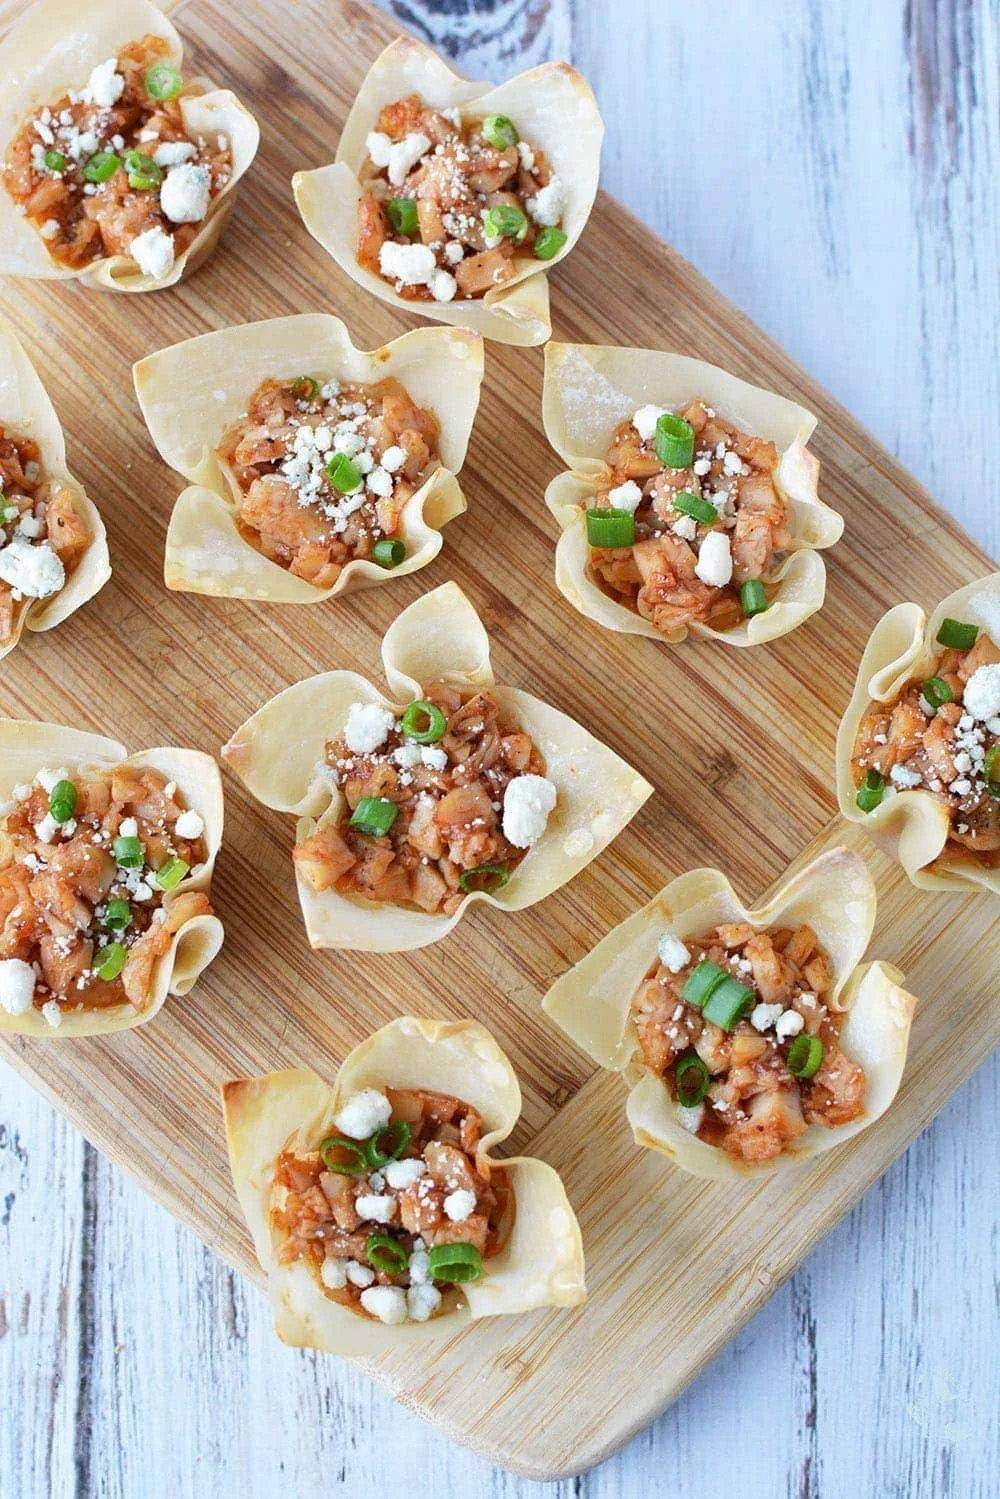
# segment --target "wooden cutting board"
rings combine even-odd
[[[0,667],[0,709],[116,734],[133,749],[167,741],[215,752],[247,714],[283,686],[317,670],[346,666],[378,678],[380,638],[392,617],[424,590],[455,577],[484,615],[500,680],[532,691],[583,722],[651,779],[658,791],[604,857],[541,906],[515,916],[478,910],[446,942],[408,956],[311,954],[302,934],[290,862],[291,822],[259,808],[227,773],[227,834],[213,890],[228,935],[222,955],[189,999],[171,1001],[153,1024],[118,1036],[68,1045],[2,1037],[2,1052],[58,1109],[232,1265],[261,1280],[229,1182],[216,1091],[222,1079],[303,1063],[328,1074],[361,1037],[401,1012],[484,1019],[510,1054],[523,1085],[525,1114],[512,1144],[547,1158],[562,1172],[585,1235],[591,1298],[581,1310],[486,1322],[453,1339],[364,1365],[401,1400],[492,1461],[538,1479],[580,1471],[613,1452],[681,1391],[913,1139],[1000,1039],[1000,931],[989,898],[922,895],[837,816],[832,788],[834,735],[869,628],[887,605],[911,597],[927,604],[994,566],[842,409],[668,247],[603,195],[576,252],[552,277],[554,334],[559,340],[663,346],[711,360],[816,410],[824,497],[847,517],[845,540],[830,554],[826,608],[775,646],[742,652],[694,642],[677,649],[599,630],[570,609],[553,587],[554,526],[541,497],[558,464],[540,432],[542,353],[489,346],[483,400],[463,479],[470,513],[449,527],[442,555],[424,572],[340,603],[289,609],[165,593],[161,574],[165,525],[181,482],[154,455],[131,392],[130,363],[160,346],[220,326],[308,309],[344,316],[357,342],[373,348],[410,324],[342,276],[300,225],[288,185],[293,170],[329,161],[356,87],[393,28],[364,6],[300,0],[279,27],[264,0],[188,0],[173,9],[193,70],[233,85],[262,122],[263,143],[219,252],[185,287],[135,299],[50,283],[7,282],[1,300],[47,385],[67,431],[70,465],[105,513],[115,574],[98,599],[48,636],[30,636]],[[903,1087],[893,1109],[869,1131],[805,1171],[754,1185],[702,1184],[634,1148],[623,1119],[624,1090],[555,1032],[538,1007],[548,984],[669,878],[696,864],[720,864],[754,902],[791,862],[843,841],[870,858],[881,896],[874,954],[899,964],[920,1000]],[[0,4],[4,21],[24,7]]]

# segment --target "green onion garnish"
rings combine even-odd
[[[675,1083],[680,1104],[691,1109],[701,1103],[707,1094],[711,1081],[707,1066],[696,1051],[692,1050],[683,1054],[678,1060],[675,1066]]]
[[[465,871],[459,877],[459,888],[464,892],[482,891],[493,893],[507,885],[510,878],[509,869],[503,864],[484,864]]]
[[[324,1164],[331,1172],[349,1176],[359,1176],[367,1174],[369,1167],[364,1147],[357,1142],[334,1136],[330,1136],[323,1140],[318,1149]]]
[[[377,1271],[391,1275],[401,1275],[407,1270],[408,1258],[404,1245],[389,1235],[384,1233],[373,1233],[368,1236],[366,1244],[366,1254],[369,1264]]]
[[[587,542],[593,547],[601,549],[613,549],[633,545],[635,538],[635,524],[634,515],[628,511],[612,508],[593,508],[586,511]]]
[[[935,710],[948,703],[953,702],[954,694],[949,684],[939,677],[931,677],[923,682],[921,689],[921,694],[928,706]]]
[[[406,557],[406,546],[400,539],[381,539],[374,544],[372,551],[372,560],[378,565],[386,569],[391,569],[397,567]]]
[[[818,1037],[804,1034],[800,1034],[793,1040],[786,1058],[786,1064],[789,1071],[794,1077],[805,1079],[813,1077],[821,1065],[824,1053],[824,1046]]]
[[[767,610],[768,603],[763,583],[758,579],[751,579],[743,582],[740,586],[740,602],[742,613],[746,618],[750,618]]]
[[[362,833],[372,836],[384,836],[390,830],[398,815],[399,809],[398,805],[389,799],[367,796],[360,799],[350,819],[350,826]]]
[[[942,622],[936,638],[937,643],[948,648],[952,648],[965,651],[971,649],[975,645],[979,632],[978,627],[972,624],[963,622],[950,618],[945,618]]]
[[[866,774],[858,790],[856,797],[856,804],[860,810],[867,813],[875,809],[882,801],[886,790],[886,779],[878,769],[871,769]]]
[[[83,176],[89,183],[100,184],[107,182],[119,168],[121,164],[120,160],[113,152],[105,151],[100,151],[89,158],[83,169]]]
[[[348,493],[357,489],[361,485],[362,475],[346,453],[336,453],[326,464],[326,473],[329,480],[334,489],[341,493]]]
[[[131,924],[131,907],[129,902],[120,898],[113,898],[108,900],[105,911],[104,924],[115,930],[124,930]]]
[[[424,700],[415,700],[404,711],[401,722],[402,730],[406,737],[420,744],[431,744],[441,739],[447,730],[447,718],[440,708]]]
[[[119,836],[114,839],[112,846],[113,855],[117,864],[122,867],[129,868],[136,868],[141,867],[144,861],[144,851],[143,844],[137,836]]]
[[[448,1244],[436,1245],[429,1250],[430,1271],[433,1279],[453,1283],[463,1283],[478,1279],[482,1274],[482,1259],[479,1251],[474,1245],[462,1242]]]
[[[993,744],[986,754],[984,766],[984,773],[989,789],[1000,786],[1000,741]]]
[[[681,469],[689,467],[693,460],[695,437],[694,428],[682,418],[666,411],[658,419],[655,432],[655,450],[660,461],[666,468]]]
[[[145,89],[154,100],[163,101],[175,98],[182,88],[182,79],[180,73],[173,67],[161,63],[148,68],[145,77]]]
[[[741,1019],[753,1009],[756,999],[755,991],[739,982],[734,976],[727,974],[719,984],[714,986],[710,995],[702,1006],[702,1017],[727,1032],[732,1030]]]
[[[49,809],[50,814],[54,821],[60,824],[66,823],[73,817],[78,801],[78,791],[73,782],[64,779],[56,782],[50,794]]]
[[[124,162],[128,177],[129,184],[133,189],[148,190],[161,185],[164,174],[162,168],[157,165],[150,156],[133,149],[125,153]]]
[[[20,515],[20,511],[16,505],[9,505],[4,507],[0,513],[0,522],[6,524],[18,519]]]
[[[416,201],[411,198],[396,198],[388,200],[385,204],[385,209],[391,225],[394,230],[405,235],[412,235],[417,233],[419,228],[419,221]]]
[[[47,170],[56,173],[61,173],[65,170],[66,162],[64,154],[54,149],[49,149],[44,154],[44,164]]]
[[[535,257],[544,260],[550,260],[556,256],[566,244],[568,236],[564,231],[554,226],[546,226],[540,230],[535,239],[533,246],[533,253]]]
[[[190,867],[188,863],[179,857],[174,856],[170,858],[156,871],[155,880],[160,889],[167,891],[174,889],[183,879],[189,871]]]
[[[675,495],[673,501],[673,507],[682,514],[693,518],[700,523],[713,524],[718,520],[718,512],[715,506],[690,491],[682,490]]]
[[[496,204],[487,210],[483,218],[483,228],[485,236],[490,239],[510,238],[520,242],[525,237],[528,227],[528,221],[524,211],[509,204]]]
[[[313,377],[303,375],[296,378],[292,384],[292,391],[293,397],[297,403],[306,404],[313,404],[318,398],[320,394],[320,385]]]
[[[518,143],[519,134],[514,124],[509,117],[499,114],[490,114],[483,118],[481,129],[483,136],[490,145],[501,151],[508,149]]]
[[[715,988],[729,976],[725,970],[707,960],[701,960],[686,981],[681,992],[685,1001],[696,1006],[701,1006],[709,997]]]
[[[377,1170],[400,1157],[409,1143],[411,1136],[411,1126],[404,1121],[392,1121],[379,1129],[370,1137],[365,1148],[366,1158],[371,1169]]]
[[[100,979],[107,981],[112,981],[120,975],[126,962],[127,952],[125,946],[117,941],[105,946],[98,951],[95,964],[97,974]]]

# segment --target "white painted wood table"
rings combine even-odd
[[[676,0],[442,0],[393,6],[401,21],[446,49],[473,75],[499,77],[548,57],[569,56],[594,82],[608,126],[603,180],[829,387],[995,555],[1000,555],[998,494],[998,57],[1000,21],[996,0],[779,0],[692,5]],[[0,1496],[9,1499],[310,1495],[507,1496],[541,1491],[454,1447],[348,1367],[276,1344],[264,1301],[102,1159],[5,1067],[0,1070]],[[583,1479],[544,1487],[551,1495],[730,1494],[755,1499],[879,1494],[887,1499],[984,1499],[997,1493],[997,1113],[1000,1071],[995,1057],[684,1397],[632,1446]]]

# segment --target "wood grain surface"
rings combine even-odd
[[[111,697],[116,727],[132,746],[165,736],[213,750],[245,712],[277,687],[325,664],[374,671],[384,623],[425,586],[455,575],[485,613],[501,678],[547,696],[632,757],[660,793],[603,861],[542,908],[515,918],[477,915],[459,938],[408,961],[308,955],[292,902],[287,827],[256,810],[230,780],[228,841],[216,889],[230,944],[209,982],[150,1029],[74,1052],[18,1046],[16,1055],[116,1159],[126,1154],[152,1189],[236,1263],[247,1263],[220,1168],[221,1151],[206,1093],[226,1071],[300,1059],[324,1066],[416,989],[427,1012],[485,1013],[512,1054],[526,1091],[525,1136],[543,1130],[535,1147],[563,1168],[589,1234],[594,1299],[584,1315],[475,1331],[433,1369],[381,1371],[452,1424],[461,1389],[455,1358],[483,1360],[492,1393],[476,1437],[495,1460],[510,1460],[513,1428],[529,1472],[556,1472],[603,1454],[610,1434],[640,1425],[761,1300],[847,1200],[861,1191],[974,1063],[993,1027],[984,1000],[949,982],[990,911],[987,902],[931,902],[942,925],[926,987],[946,990],[921,1012],[903,1106],[821,1183],[805,1176],[810,1203],[763,1246],[740,1223],[766,1227],[755,1193],[735,1209],[622,1147],[635,1203],[636,1245],[653,1243],[673,1266],[664,1298],[701,1288],[689,1248],[720,1213],[729,1231],[720,1297],[691,1327],[653,1323],[621,1273],[595,1133],[622,1140],[617,1083],[586,1080],[590,1065],[556,1040],[536,1009],[538,994],[604,930],[686,864],[722,861],[752,896],[829,820],[828,763],[857,648],[883,604],[906,595],[932,599],[981,565],[875,446],[684,266],[603,205],[572,262],[553,282],[556,337],[673,344],[817,404],[828,498],[848,515],[848,538],[831,558],[831,593],[825,612],[776,648],[741,657],[693,646],[691,655],[603,635],[568,611],[551,584],[551,535],[539,494],[557,464],[537,435],[538,355],[491,348],[487,393],[465,476],[473,513],[450,530],[443,554],[428,572],[358,602],[293,613],[164,595],[159,580],[163,528],[177,484],[152,455],[123,377],[128,361],[164,342],[234,320],[326,305],[345,316],[359,341],[378,342],[402,326],[387,308],[369,306],[302,236],[286,191],[290,169],[326,160],[355,85],[383,35],[356,10],[330,59],[316,49],[303,77],[296,50],[196,1],[178,14],[198,68],[232,77],[265,120],[265,146],[220,256],[182,292],[136,304],[53,287],[6,290],[5,303],[48,375],[81,475],[107,515],[118,573],[98,602],[55,635],[27,642],[2,681],[7,710],[101,727]],[[105,1166],[61,1131],[58,1176],[80,1211],[40,1278],[39,1299],[51,1309],[51,1367],[86,1370],[82,1386],[52,1391],[95,1416],[122,1351],[101,1294],[120,1301],[137,1270],[136,1246],[112,1236],[116,1202]],[[143,1434],[125,1377],[109,1438],[118,1450],[117,1470],[80,1422],[69,1454],[49,1429],[19,1430],[40,1491],[138,1493]],[[210,1366],[205,1389],[230,1387],[230,1367],[211,1330],[243,1346],[251,1313],[234,1283],[197,1258],[175,1271],[176,1285],[149,1284],[148,1318],[164,1294],[179,1324],[198,1316]],[[918,971],[928,949],[906,887],[892,881],[879,953]],[[560,1429],[536,1382],[569,1358],[559,1384],[580,1390],[587,1417]],[[947,1382],[909,1393],[913,1428],[932,1427],[952,1398]],[[806,1434],[799,1492],[815,1493],[820,1450]],[[817,1332],[807,1303],[793,1302],[797,1331],[815,1351]],[[935,1049],[965,1007],[971,1012],[943,1067]],[[665,763],[662,713],[665,700],[683,704]],[[244,1399],[266,1409],[267,1384],[249,1378]],[[318,1385],[329,1392],[324,1362],[298,1356]],[[23,1301],[8,1308],[12,1333],[32,1316]],[[48,1262],[52,1240],[40,1227],[34,1255]],[[161,1389],[175,1377],[169,1344],[164,1347]],[[642,1388],[630,1396],[618,1371],[632,1368]],[[880,549],[868,546],[874,493]],[[529,482],[511,486],[511,451]],[[312,1461],[307,1437],[288,1458]],[[294,85],[328,106],[332,123]],[[189,1114],[198,1124],[178,1151]],[[614,701],[599,683],[622,683]]]

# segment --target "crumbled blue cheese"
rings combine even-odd
[[[919,785],[921,781],[920,773],[902,764],[896,764],[890,771],[890,781],[899,789],[911,789]]]
[[[380,1195],[372,1193],[359,1195],[354,1202],[356,1210],[363,1220],[386,1224],[392,1222],[396,1216],[397,1206],[397,1199],[392,1194]]]
[[[456,1189],[445,1196],[443,1203],[444,1212],[449,1219],[454,1222],[465,1222],[475,1210],[477,1201],[475,1192],[467,1189]]]
[[[626,480],[624,483],[612,489],[608,494],[608,501],[613,508],[634,513],[643,500],[642,491],[639,485],[633,480]]]
[[[191,141],[171,141],[161,143],[153,152],[152,159],[156,165],[164,168],[177,166],[187,161],[196,154],[196,147]]]
[[[192,810],[186,810],[179,815],[175,822],[174,831],[177,837],[187,840],[192,840],[201,837],[205,826],[204,821],[198,813]]]
[[[412,1286],[431,1284],[432,1279],[429,1253],[424,1249],[415,1248],[410,1256],[408,1264],[409,1274]]]
[[[412,1186],[426,1174],[426,1165],[422,1159],[409,1159],[391,1161],[385,1166],[384,1175],[386,1184],[393,1190],[404,1190]]]
[[[0,579],[9,584],[17,597],[44,598],[56,593],[65,583],[65,571],[62,561],[47,543],[34,544],[29,538],[15,534],[9,543],[0,550]]]
[[[750,1023],[758,1032],[762,1033],[773,1028],[782,1015],[784,1008],[782,1004],[778,1003],[771,1004],[762,1002],[757,1004],[750,1014]]]
[[[52,1028],[57,1028],[62,1024],[63,1016],[61,1007],[57,1000],[51,999],[42,1004],[41,1013],[47,1024]]]
[[[95,66],[92,70],[87,84],[81,92],[80,97],[83,102],[95,105],[100,108],[109,108],[115,104],[121,96],[125,87],[125,78],[117,72],[116,58],[112,57]]]
[[[142,272],[158,280],[163,279],[172,270],[175,259],[174,238],[158,225],[146,230],[131,241],[129,248],[129,253]]]
[[[390,145],[386,167],[390,183],[395,186],[401,186],[411,170],[431,146],[430,138],[422,132],[411,132],[400,142]]]
[[[643,442],[649,442],[653,440],[658,420],[664,413],[664,409],[651,405],[646,405],[635,412],[632,420],[632,424]]]
[[[364,1089],[353,1094],[335,1116],[334,1123],[337,1131],[351,1139],[366,1139],[378,1129],[389,1123],[392,1111],[390,1102],[384,1094],[374,1089]]]
[[[392,713],[377,703],[358,703],[350,705],[344,730],[345,741],[351,751],[358,754],[373,753],[384,744],[390,732],[395,728],[396,720]]]
[[[18,958],[0,960],[0,1005],[9,1014],[16,1016],[26,1013],[32,1007],[35,985],[35,974],[31,965]]]
[[[964,712],[976,720],[985,721],[1000,715],[1000,663],[990,663],[978,667],[965,685],[962,704]]]
[[[204,218],[208,208],[211,188],[211,176],[207,167],[186,162],[169,169],[160,189],[160,206],[165,217],[175,223],[198,222]]]
[[[351,1284],[361,1287],[367,1287],[373,1284],[375,1277],[374,1270],[370,1266],[352,1261],[347,1264],[346,1271],[346,1278]]]
[[[389,162],[389,154],[393,144],[389,136],[382,132],[372,131],[366,136],[365,148],[369,157],[376,168],[383,169],[387,167]]]
[[[419,1284],[410,1286],[406,1293],[406,1301],[409,1318],[417,1322],[425,1322],[439,1309],[442,1299],[441,1292],[432,1284]]]
[[[389,474],[395,474],[402,468],[407,459],[407,450],[401,446],[393,444],[386,448],[382,456],[381,463],[382,468]]]
[[[406,1292],[401,1287],[380,1285],[362,1291],[360,1298],[361,1304],[368,1313],[384,1323],[394,1325],[405,1323],[409,1317]]]
[[[556,804],[557,792],[555,785],[548,779],[538,775],[528,774],[516,777],[508,783],[504,794],[502,827],[505,838],[517,848],[529,848],[538,842],[545,830],[548,817]]]
[[[799,1034],[804,1029],[804,1019],[795,1009],[785,1009],[775,1023],[774,1028],[779,1041],[784,1041]]]
[[[671,973],[678,973],[684,969],[690,961],[690,955],[689,951],[682,941],[675,935],[671,933],[664,933],[659,940],[657,949],[659,960]]]
[[[703,538],[695,566],[695,573],[702,582],[711,587],[725,587],[732,579],[733,565],[729,536],[724,532],[712,530]]]
[[[380,270],[384,276],[404,286],[427,285],[437,268],[434,252],[427,246],[420,244],[400,244],[387,239],[380,248],[379,257]]]
[[[335,1256],[327,1255],[321,1268],[320,1274],[323,1285],[332,1290],[339,1290],[344,1288],[347,1282],[346,1269],[348,1264],[345,1260]]]
[[[527,199],[525,205],[530,216],[541,226],[554,226],[558,224],[565,210],[566,204],[566,189],[559,176],[552,176],[548,184],[539,190],[536,195]]]

